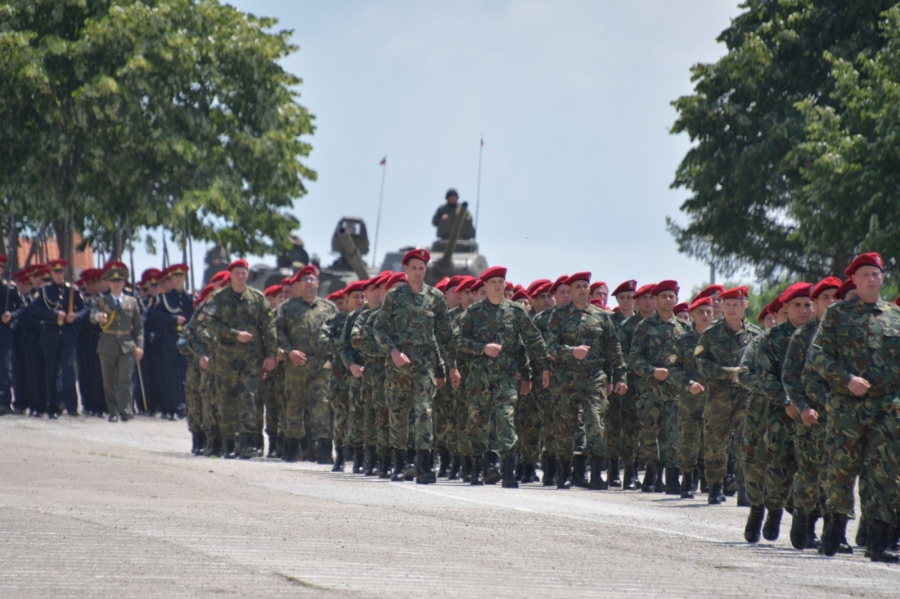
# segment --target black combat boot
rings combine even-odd
[[[208,442],[206,451],[205,453],[206,457],[214,457],[218,458],[222,455],[223,443],[224,443],[221,437],[215,434],[214,434],[209,442]]]
[[[710,483],[705,477],[705,472],[701,474],[700,483],[700,493],[710,493]]]
[[[806,549],[818,549],[820,541],[816,533],[816,524],[819,518],[818,512],[813,512],[808,516],[807,539]]]
[[[240,459],[245,460],[257,456],[257,449],[255,441],[255,434],[251,433],[246,433],[241,435],[239,442],[239,455]]]
[[[530,484],[535,482],[535,469],[534,464],[529,463],[522,466],[523,471],[521,481],[524,484]]]
[[[299,440],[293,439],[284,439],[284,448],[283,459],[285,462],[292,463],[298,462],[300,458]]]
[[[654,485],[654,492],[659,493],[664,493],[666,490],[664,479],[664,468],[657,464],[657,477],[656,481]]]
[[[235,450],[236,446],[235,440],[231,439],[225,440],[225,446],[223,458],[226,459],[236,459],[238,456]]]
[[[428,450],[421,450],[417,452],[417,458],[416,462],[417,470],[415,482],[418,484],[429,484],[433,482],[432,477],[434,474],[432,467],[431,452]]]
[[[381,461],[382,465],[378,477],[380,479],[391,479],[392,470],[391,465],[392,459],[391,450],[387,450],[382,453]]]
[[[493,485],[501,481],[501,474],[499,460],[499,455],[493,451],[488,451],[485,456],[483,472],[484,474],[484,483]]]
[[[608,460],[608,470],[607,479],[609,487],[622,487],[622,479],[620,479],[619,460],[618,456],[611,456]],[[626,472],[627,474],[627,467]]]
[[[680,495],[682,499],[694,499],[693,482],[693,471],[683,473],[680,489]]]
[[[351,472],[354,474],[363,474],[365,470],[364,461],[365,463],[365,452],[364,447],[360,446],[360,447],[353,448],[353,466]]]
[[[644,493],[650,493],[654,492],[654,486],[657,479],[656,466],[652,465],[647,465],[643,482],[641,486],[641,491]]]
[[[401,449],[393,448],[394,467],[393,474],[390,480],[393,482],[401,482],[405,480],[405,470],[407,458],[407,453],[405,449]]]
[[[609,490],[609,485],[602,477],[602,458],[596,457],[592,457],[590,461],[590,477],[589,488],[592,490]]]
[[[737,489],[735,473],[735,465],[733,459],[729,459],[727,463],[727,472],[723,484],[723,490],[726,496],[735,496]]]
[[[375,476],[377,473],[377,466],[378,456],[376,448],[373,446],[366,446],[364,450],[364,476]]]
[[[451,462],[449,467],[447,476],[448,480],[459,480],[459,474],[461,465],[462,457],[458,455],[452,455]]]
[[[445,448],[442,448],[438,451],[440,460],[439,469],[437,474],[437,478],[448,478],[449,474],[449,469],[451,462],[451,456],[449,450]]]
[[[543,476],[542,481],[542,486],[550,486],[554,485],[557,472],[557,460],[553,457],[544,458],[541,463]]]
[[[893,528],[890,524],[876,520],[872,520],[868,522],[867,541],[867,549],[866,554],[872,562],[892,563],[896,563],[900,562],[900,555],[891,548],[895,536]]]
[[[335,445],[335,454],[333,466],[331,471],[338,473],[343,473],[345,465],[344,446],[340,445]]]
[[[760,535],[765,511],[765,507],[761,505],[759,506],[751,506],[744,532],[745,540],[749,543],[758,543],[760,539]]]
[[[775,542],[778,539],[780,531],[780,525],[783,514],[783,508],[777,508],[775,509],[769,509],[766,518],[763,528],[763,536],[766,540]]]
[[[311,451],[310,447],[310,443],[308,437],[304,436],[300,438],[298,446],[299,450],[298,454],[299,460],[306,461],[315,461],[314,455],[314,451]]]
[[[718,505],[723,503],[726,501],[725,497],[723,493],[723,484],[713,484],[710,489],[708,496],[708,505]]]
[[[557,467],[557,489],[564,490],[571,489],[572,485],[571,477],[572,467],[572,461],[566,461],[559,459]]]
[[[333,445],[331,439],[318,439],[316,446],[316,463],[321,465],[332,464],[333,460]]]
[[[809,516],[795,507],[792,517],[792,522],[789,535],[792,546],[796,549],[802,550],[807,548],[808,540]]]
[[[470,474],[470,480],[469,484],[473,486],[483,486],[484,484],[483,472],[484,464],[484,458],[480,454],[471,458],[472,464]]]
[[[471,483],[471,474],[474,464],[472,456],[463,456],[462,461],[463,459],[461,477],[463,483]]]
[[[521,461],[517,461],[515,476],[517,482],[523,482],[525,474],[525,465]]]
[[[638,486],[635,482],[634,478],[635,478],[632,468],[632,465],[626,464],[624,468],[623,476],[622,481],[623,490],[630,491],[637,490]]]
[[[502,488],[518,488],[519,486],[515,475],[517,458],[514,454],[503,458],[501,467],[502,477]]]
[[[680,495],[679,470],[678,468],[665,468],[666,490],[666,495]]]
[[[276,439],[275,447],[276,457],[280,459],[284,456],[285,450],[285,439],[283,434],[277,434]]]
[[[857,546],[862,547],[867,547],[867,529],[868,529],[865,517],[861,516],[858,522],[858,529],[855,538],[855,542]],[[827,524],[827,516],[826,518],[826,526]]]
[[[278,435],[268,435],[269,443],[267,458],[273,458],[278,457]]]
[[[417,473],[416,462],[417,456],[414,448],[407,447],[406,454],[406,463],[404,467],[404,477],[406,481],[413,481],[415,478]]]
[[[580,488],[588,488],[589,486],[587,478],[587,456],[584,454],[576,454],[574,457],[572,473],[572,486]]]
[[[192,455],[199,455],[201,451],[200,437],[201,433],[192,432],[192,447],[191,451]]]

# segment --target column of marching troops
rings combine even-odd
[[[56,262],[15,278],[19,293],[8,287],[2,325],[18,335],[30,318],[63,339],[65,327],[85,321],[99,328],[98,336],[128,336],[119,354],[142,356],[144,391],[134,397],[156,398],[153,407],[169,417],[186,410],[195,455],[248,459],[262,455],[268,434],[268,457],[333,464],[333,472],[344,472],[346,460],[353,462],[352,473],[428,485],[443,477],[472,485],[497,484],[510,489],[526,484],[607,491],[610,487],[691,498],[700,490],[714,506],[737,494],[737,505],[750,508],[744,534],[749,543],[778,540],[783,511],[791,513],[790,542],[797,549],[816,549],[825,556],[853,552],[845,536],[858,478],[861,518],[856,541],[873,561],[897,562],[900,488],[900,307],[880,299],[884,265],[878,253],[860,254],[844,272],[848,278],[792,283],[757,316],[759,327],[746,319],[748,288],[710,285],[688,303],[678,303],[679,284],[671,280],[640,286],[629,280],[612,290],[619,306],[607,310],[608,287],[585,271],[514,287],[502,267],[491,267],[478,277],[453,276],[432,287],[424,283],[430,253],[418,248],[403,256],[403,272],[386,272],[319,299],[317,269],[310,265],[262,293],[247,286],[248,263],[237,259],[190,303],[182,302],[185,266],[145,274],[139,286],[141,317],[128,324],[116,280],[128,275],[121,262],[85,277],[86,295],[69,302]],[[183,381],[183,395],[146,391],[154,325],[161,343],[170,329],[178,359],[168,363],[159,353],[154,379]],[[34,379],[14,377],[16,409],[53,414],[66,402],[64,371],[36,403],[19,403],[19,385]],[[124,406],[114,383],[106,385],[109,416],[131,416]],[[50,369],[67,354],[63,346],[43,352],[44,380],[54,381]],[[49,274],[54,280],[35,291],[22,285]],[[88,282],[99,279],[112,290],[95,296]],[[85,403],[85,412],[103,413],[103,406]],[[79,352],[79,373],[92,367]],[[815,530],[822,520],[821,542]]]

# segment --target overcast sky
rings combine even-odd
[[[484,147],[477,240],[490,265],[507,265],[510,279],[519,284],[587,269],[613,286],[632,277],[641,284],[674,277],[686,291],[709,280],[709,267],[680,254],[665,227],[666,215],[683,221],[678,209],[686,192],[669,188],[677,165],[689,147],[689,139],[667,133],[676,116],[669,102],[691,91],[689,66],[718,59],[725,49],[714,40],[738,13],[737,2],[724,0],[631,2],[571,1],[412,2],[406,1],[232,1],[239,9],[280,19],[278,29],[292,29],[299,51],[284,61],[285,68],[303,79],[301,102],[317,117],[312,153],[306,163],[320,175],[294,207],[308,251],[329,264],[330,235],[341,215],[363,216],[373,238],[382,172],[379,161],[387,155],[385,194],[378,244],[378,264],[385,252],[406,245],[429,246],[435,235],[429,219],[451,186],[475,209],[480,140],[483,135]],[[138,269],[159,263],[159,257],[136,256]],[[202,271],[203,245],[195,245],[196,270]]]

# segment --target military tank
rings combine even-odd
[[[478,245],[475,239],[475,232],[467,202],[461,202],[453,218],[440,221],[437,231],[438,239],[433,242],[430,249],[431,257],[425,279],[427,284],[434,285],[443,278],[458,275],[479,276],[488,266],[486,258],[479,253]],[[381,270],[401,271],[402,267],[402,257],[414,246],[408,246],[386,254]]]

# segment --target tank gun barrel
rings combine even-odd
[[[366,279],[369,275],[360,253],[349,232],[344,228],[340,228],[335,236],[337,242],[340,249],[339,252],[351,267],[360,279]]]

